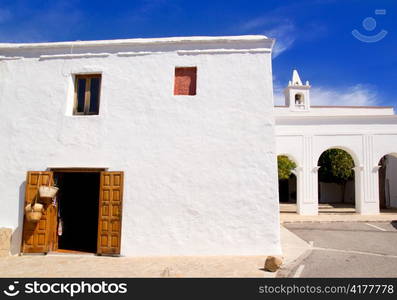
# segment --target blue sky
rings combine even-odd
[[[0,0],[0,42],[27,42],[106,39],[123,38],[203,35],[227,35],[264,34],[277,39],[273,60],[273,68],[276,103],[282,103],[281,91],[291,77],[291,71],[294,67],[299,70],[302,80],[309,80],[312,86],[312,104],[333,105],[392,105],[397,109],[397,98],[394,91],[397,84],[397,0],[358,0],[256,1],[210,1],[164,0],[110,1],[56,0],[46,1]],[[368,36],[373,36],[382,30],[387,30],[386,36],[378,42],[366,43],[358,40],[351,34],[354,29]],[[363,27],[363,21],[366,17],[376,21],[376,27],[371,30]],[[386,14],[375,14],[375,9],[384,9]]]

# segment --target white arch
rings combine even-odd
[[[319,156],[318,154],[317,159],[316,161],[318,166],[318,162],[322,154],[326,151],[332,149],[339,149],[344,151],[348,153],[352,158],[354,163],[354,167],[358,167],[360,166],[360,162],[355,152],[348,147],[339,145],[337,146],[328,146],[320,149]]]
[[[298,105],[300,105],[304,104],[305,99],[304,98],[304,94],[300,92],[296,92],[298,93],[295,93],[294,98],[294,103]]]
[[[381,156],[380,157],[377,161],[379,165],[380,160],[384,157],[388,155],[392,156],[396,158],[397,158],[397,152],[388,152],[390,153],[386,153]]]

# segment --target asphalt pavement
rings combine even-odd
[[[280,272],[280,276],[285,277],[397,277],[397,221],[392,222],[340,222],[318,223],[313,222],[293,223],[289,223],[283,224],[286,228],[313,246],[296,262],[288,266]]]

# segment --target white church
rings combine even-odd
[[[381,208],[397,207],[397,148],[397,118],[394,114],[393,107],[385,106],[310,106],[310,86],[308,80],[304,85],[295,69],[291,80],[285,90],[285,106],[275,106],[276,138],[277,155],[285,155],[295,162],[297,166],[293,172],[294,176],[293,189],[298,213],[304,215],[314,215],[318,214],[319,195],[323,194],[321,198],[330,197],[325,201],[333,203],[343,196],[348,196],[350,203],[354,204],[356,212],[360,214],[378,214]],[[341,195],[337,185],[319,184],[318,171],[321,166],[317,164],[321,155],[327,149],[340,149],[346,151],[354,161],[354,179],[350,182],[346,191],[350,195]],[[323,193],[319,193],[319,187],[323,189]]]
[[[310,85],[301,81],[296,70],[285,91],[285,106],[274,106],[272,79],[271,55],[275,40],[259,36],[191,37],[17,44],[0,43],[0,133],[3,145],[0,154],[0,231],[11,233],[8,254],[65,252],[74,253],[88,252],[103,255],[146,256],[163,255],[257,255],[280,254],[279,199],[277,169],[277,155],[286,155],[296,163],[294,190],[298,214],[317,215],[319,202],[318,159],[325,150],[335,148],[346,150],[354,159],[354,203],[357,214],[379,214],[382,197],[385,206],[395,207],[397,203],[397,190],[392,171],[397,165],[391,156],[397,154],[397,119],[391,107],[323,107],[310,105]],[[25,208],[36,203],[44,206],[35,222],[27,218]],[[60,188],[55,198],[42,198],[38,192],[41,186],[54,186]],[[381,160],[386,167],[381,185],[379,173]]]

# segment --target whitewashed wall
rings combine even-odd
[[[318,169],[317,164],[320,156],[326,149],[337,148],[345,150],[351,155],[355,163],[355,196],[356,212],[363,214],[379,214],[378,162],[382,156],[392,153],[397,153],[397,116],[393,115],[373,116],[335,116],[331,115],[327,117],[293,116],[286,116],[276,115],[276,134],[277,154],[287,155],[297,163],[297,168],[296,172],[298,177],[297,206],[298,213],[306,215],[314,215],[318,213]]]
[[[134,42],[104,43],[45,44],[37,47],[0,45],[0,133],[2,140],[2,149],[0,153],[0,226],[14,228],[12,254],[19,253],[22,226],[25,176],[28,170],[44,170],[50,167],[102,167],[125,172],[125,186],[121,250],[123,255],[260,255],[280,252],[280,246],[272,86],[271,53],[272,41],[262,36],[257,37],[138,40]],[[102,83],[100,111],[99,116],[72,116],[73,86],[72,75],[77,73],[102,73]],[[198,66],[197,96],[173,96],[174,70],[175,66]]]
[[[354,203],[355,198],[354,193],[355,188],[353,180],[347,182],[345,187],[345,191],[343,194],[343,188],[340,184],[324,182],[319,182],[320,195],[319,199],[319,203]]]

